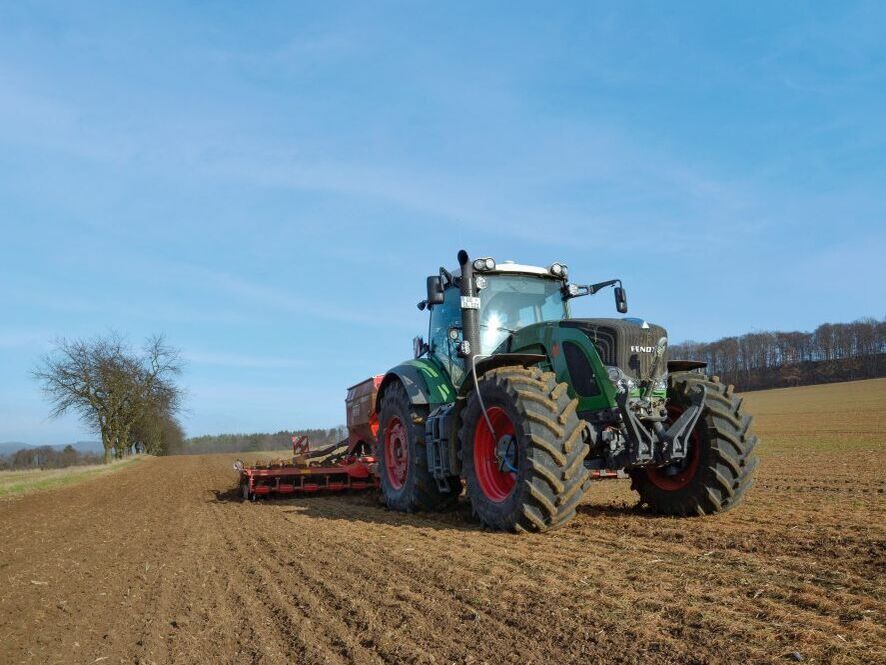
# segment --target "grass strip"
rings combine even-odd
[[[106,465],[94,465],[59,469],[0,472],[0,498],[9,498],[36,491],[57,488],[77,484],[94,478],[112,473],[141,460],[142,456],[135,456],[124,460],[112,462]]]

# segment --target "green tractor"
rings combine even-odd
[[[427,298],[417,306],[430,312],[429,339],[415,338],[414,358],[389,370],[378,389],[378,476],[387,506],[399,511],[440,510],[455,503],[464,486],[476,517],[490,528],[514,531],[544,531],[560,526],[572,518],[593,477],[615,476],[614,470],[626,472],[646,509],[669,515],[704,515],[726,510],[737,504],[753,482],[756,437],[750,432],[751,417],[743,414],[740,399],[716,378],[703,375],[704,362],[668,359],[666,329],[636,318],[570,319],[570,300],[613,285],[617,312],[627,313],[626,293],[618,279],[585,286],[569,283],[567,266],[557,263],[545,268],[479,258],[473,261],[461,250],[455,272],[444,269],[427,278]]]

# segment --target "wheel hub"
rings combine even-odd
[[[406,481],[408,473],[409,456],[408,451],[408,435],[405,427],[398,417],[394,417],[390,421],[384,432],[384,452],[387,475],[391,485],[396,489],[402,488]]]
[[[513,435],[507,434],[500,437],[496,444],[495,455],[498,465],[499,471],[513,473],[517,473],[516,462],[516,441]]]

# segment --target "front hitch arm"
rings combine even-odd
[[[655,445],[655,436],[636,415],[628,404],[630,396],[627,389],[616,396],[616,401],[620,409],[625,427],[627,431],[627,440],[629,445],[628,456],[628,466],[641,466],[649,463],[654,459]]]
[[[686,457],[688,439],[695,427],[702,414],[707,393],[707,388],[702,385],[693,394],[690,405],[662,435],[663,441],[661,460],[663,464],[681,460]]]

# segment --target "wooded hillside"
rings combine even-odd
[[[708,362],[708,373],[719,375],[724,381],[734,384],[737,390],[751,390],[872,378],[886,376],[886,321],[870,318],[849,323],[823,324],[811,332],[793,332],[773,331],[748,333],[740,336],[727,337],[708,343],[689,341],[671,346],[668,356],[673,359],[695,359]]]
[[[328,429],[286,430],[273,433],[232,434],[208,435],[190,438],[186,440],[184,445],[179,452],[186,454],[200,454],[222,452],[239,452],[283,450],[292,448],[292,436],[308,436],[312,447],[318,447],[335,443],[347,437],[347,429],[343,425]]]

